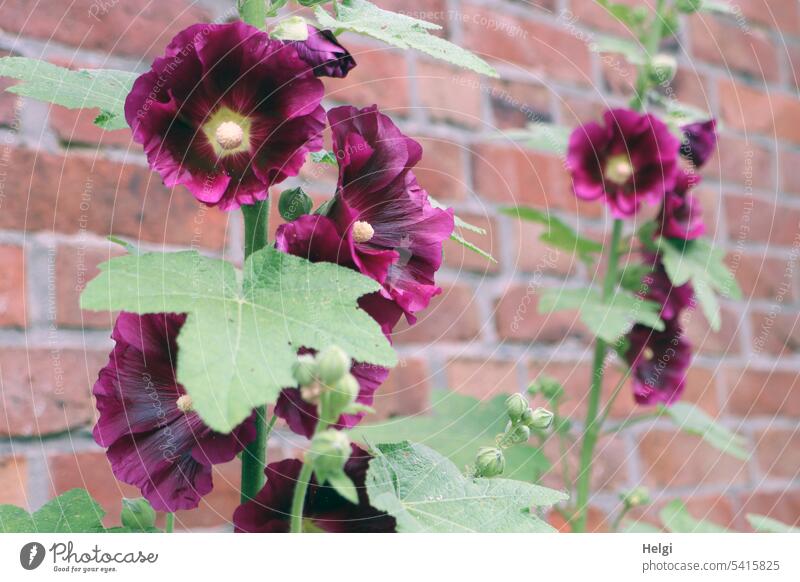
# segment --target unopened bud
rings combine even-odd
[[[673,79],[677,70],[677,61],[672,55],[664,54],[656,54],[651,61],[651,68],[653,79],[656,83],[667,83]]]
[[[476,476],[481,477],[494,477],[502,474],[505,468],[505,459],[502,450],[496,447],[483,447],[478,450],[476,458]]]
[[[553,413],[543,408],[539,407],[532,411],[528,418],[527,426],[528,426],[532,429],[544,430],[550,427],[553,421]]]
[[[147,500],[142,498],[133,499],[123,498],[122,502],[121,521],[124,527],[134,530],[139,531],[154,527],[155,523],[156,515],[155,511]]]
[[[626,507],[631,508],[637,507],[648,504],[650,501],[650,497],[648,489],[644,487],[637,487],[632,490],[622,495],[622,500]]]
[[[275,39],[284,40],[304,41],[308,39],[309,34],[307,22],[301,16],[293,16],[280,21],[275,26],[270,32],[270,36]]]
[[[540,394],[549,400],[556,400],[561,398],[564,392],[563,388],[558,380],[549,376],[541,375],[528,387],[528,392],[532,395]]]
[[[527,401],[520,393],[515,393],[508,397],[505,402],[506,410],[510,420],[514,423],[518,422],[528,407]]]
[[[344,432],[330,429],[315,435],[306,456],[307,460],[312,466],[320,484],[324,483],[329,475],[341,473],[351,453],[350,441]]]
[[[310,386],[315,380],[317,365],[315,358],[310,354],[304,354],[299,356],[293,366],[293,375],[299,386]]]
[[[310,213],[313,207],[313,201],[305,192],[301,187],[285,190],[280,195],[278,205],[280,215],[287,221],[292,221],[303,215]]]
[[[500,440],[501,444],[506,447],[512,446],[520,443],[527,442],[530,437],[530,428],[524,424],[516,424],[510,428],[510,430],[503,435]]]
[[[321,418],[331,424],[336,422],[342,413],[346,411],[357,398],[360,391],[360,386],[356,378],[352,374],[347,373],[334,384],[324,391],[321,400]]]
[[[351,361],[348,355],[340,348],[336,345],[325,348],[317,357],[317,374],[321,382],[329,386],[332,386],[348,373],[351,365]]]

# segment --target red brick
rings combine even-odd
[[[786,32],[795,34],[800,32],[800,12],[798,8],[798,3],[794,0],[737,0],[734,6],[741,11],[741,15],[748,21],[762,25],[768,28],[776,29]]]
[[[800,142],[800,102],[792,95],[771,91],[767,93],[729,79],[721,79],[718,84],[718,88],[722,121],[729,127],[745,132],[749,136],[753,134],[763,134],[773,139],[776,137],[796,143]]]
[[[493,127],[500,129],[515,129],[523,127],[532,122],[552,122],[551,103],[551,91],[544,85],[524,83],[500,79],[493,79],[485,86],[493,116]]]
[[[25,458],[21,456],[4,456],[0,458],[0,505],[5,504],[15,505],[19,507],[28,508],[27,488],[28,480],[27,462]]]
[[[379,103],[382,111],[396,115],[404,115],[409,106],[409,88],[408,83],[409,73],[407,63],[402,51],[382,47],[359,45],[351,40],[352,36],[347,35],[342,37],[349,50],[354,56],[359,64],[343,79],[325,79],[327,99],[363,107]]]
[[[623,56],[615,53],[601,53],[600,58],[604,86],[609,93],[629,98],[635,93],[637,70],[636,66],[627,62]]]
[[[56,290],[56,321],[59,326],[85,328],[111,328],[116,316],[108,312],[83,311],[79,307],[79,297],[87,283],[93,279],[99,272],[97,265],[123,253],[119,247],[109,245],[104,247],[62,244],[57,247],[55,272]]]
[[[160,178],[145,168],[77,155],[63,156],[23,149],[11,150],[9,161],[10,170],[5,188],[5,205],[0,217],[0,228],[29,231],[46,230],[72,234],[87,230],[101,235],[116,234],[153,242],[214,248],[221,248],[225,242],[227,218],[226,213],[202,207],[189,192],[181,187],[171,191],[163,186]]]
[[[740,345],[738,337],[739,314],[740,310],[735,311],[725,307],[721,308],[721,325],[719,331],[713,331],[698,304],[694,309],[684,312],[682,319],[686,336],[692,344],[695,351],[704,354],[724,356],[730,356],[740,353]]]
[[[470,271],[486,274],[496,274],[499,269],[499,264],[491,261],[454,241],[447,240],[444,247],[444,264],[451,269]],[[483,235],[463,229],[457,229],[458,233],[469,242],[473,243],[498,259],[500,255],[500,245],[496,222],[485,215],[458,212],[458,216],[474,225],[485,229],[487,234]]]
[[[483,400],[488,400],[498,394],[508,394],[519,391],[519,386],[516,362],[497,360],[485,358],[455,358],[448,361],[446,365],[446,372],[448,385],[451,390]]]
[[[725,486],[742,483],[746,480],[746,464],[717,450],[704,442],[697,436],[654,429],[643,435],[638,446],[643,465],[644,483],[651,486],[666,487],[693,486],[702,484]]]
[[[459,69],[425,61],[417,62],[415,79],[420,103],[428,117],[434,121],[455,124],[471,128],[478,128],[482,125],[481,118],[482,101],[481,92],[482,79],[479,75]]]
[[[26,323],[25,274],[25,264],[24,251],[21,247],[11,246],[0,246],[0,326],[25,327]]]
[[[478,316],[475,298],[475,291],[468,287],[458,284],[439,284],[443,289],[442,293],[433,299],[427,309],[419,314],[416,325],[409,326],[404,319],[396,327],[392,338],[397,344],[415,343],[419,342],[428,343],[473,340],[478,336],[483,325]]]
[[[800,194],[800,174],[797,170],[800,165],[800,151],[788,150],[781,150],[779,158],[779,165],[781,180],[781,191],[788,192],[794,194]]]
[[[740,529],[752,530],[746,525],[745,516],[751,514],[765,515],[794,526],[800,526],[800,489],[782,490],[776,492],[760,491],[743,493],[738,496],[737,505],[739,509]]]
[[[758,242],[774,245],[792,246],[800,224],[800,209],[776,203],[770,200],[741,196],[727,195],[725,199],[725,208],[730,239],[734,241],[741,241],[745,243]]]
[[[756,438],[755,449],[759,467],[767,475],[780,478],[795,479],[800,475],[800,429],[791,430],[771,429],[759,433]]]
[[[485,7],[462,4],[462,26],[465,46],[487,59],[503,62],[509,61],[527,68],[534,76],[587,86],[591,84],[591,69],[589,51],[585,43],[560,28],[503,14]]]
[[[501,339],[517,341],[534,341],[544,343],[558,344],[569,339],[589,340],[591,335],[580,320],[577,311],[561,311],[550,313],[538,313],[539,295],[541,291],[537,286],[537,282],[533,277],[528,286],[514,285],[506,290],[498,301],[495,314],[498,334]]]
[[[86,50],[109,52],[137,57],[159,55],[177,32],[199,21],[208,21],[209,15],[194,3],[181,0],[154,3],[100,2],[93,0],[76,0],[67,4],[56,0],[44,0],[32,4],[26,0],[10,0],[4,4],[3,29],[11,33],[67,44]]]
[[[387,379],[376,392],[374,406],[380,419],[396,416],[404,416],[416,414],[424,411],[428,405],[430,388],[430,377],[427,365],[424,360],[417,358],[401,358],[397,366],[392,369]]]
[[[16,125],[19,121],[17,117],[18,113],[17,108],[21,103],[20,99],[14,94],[5,91],[9,87],[17,82],[3,77],[0,81],[0,126],[9,127]],[[5,51],[0,51],[0,57],[12,56],[11,54]]]
[[[86,352],[82,350],[61,348],[20,348],[4,347],[0,352],[0,372],[2,395],[0,402],[0,436],[36,436],[59,432],[87,424],[93,417],[91,390],[99,370],[107,361],[107,354],[100,352]]]
[[[464,200],[467,196],[467,179],[464,164],[464,159],[467,155],[466,146],[461,145],[446,138],[418,136],[413,136],[423,147],[423,157],[414,170],[419,182],[430,194],[443,203],[453,200]]]
[[[572,25],[586,26],[603,30],[607,32],[626,37],[630,37],[631,33],[613,16],[603,7],[598,4],[595,0],[571,0],[569,4],[569,11],[561,14],[560,18],[568,28]],[[619,3],[631,6],[636,6],[640,5],[639,0],[620,0]]]
[[[723,494],[711,495],[692,494],[691,496],[681,499],[686,506],[688,513],[695,519],[709,521],[723,527],[738,529],[738,525],[736,512],[738,508],[734,503],[730,495]],[[625,521],[639,521],[651,524],[660,528],[664,526],[660,518],[660,513],[667,504],[675,500],[675,494],[669,491],[659,493],[651,491],[651,503],[646,506],[633,509],[627,516]]]
[[[92,123],[99,111],[91,109],[72,110],[57,106],[52,106],[49,111],[49,119],[50,125],[60,141],[65,144],[80,145],[91,145],[106,146],[129,149],[136,152],[139,146],[133,143],[131,133],[128,128],[111,131],[106,131]]]
[[[787,260],[767,257],[761,252],[735,254],[728,257],[727,263],[736,276],[745,298],[770,299],[776,299],[779,295],[784,302],[790,302],[798,297],[793,285],[793,267]]]
[[[610,531],[610,524],[608,520],[608,516],[600,509],[594,506],[588,506],[587,519],[585,530],[586,533],[606,533]],[[548,522],[560,532],[567,533],[572,531],[569,521],[558,511],[554,509],[548,513]]]
[[[579,261],[579,257],[574,253],[552,247],[545,244],[539,238],[546,229],[544,225],[520,220],[510,219],[515,221],[514,235],[515,242],[509,264],[516,273],[520,271],[535,274],[566,276],[573,274]]]
[[[628,472],[627,462],[629,454],[625,445],[621,439],[608,437],[601,437],[597,443],[592,465],[591,484],[592,491],[604,491],[617,493],[627,484]],[[572,484],[563,485],[563,464],[564,458],[568,464],[570,476],[575,477],[579,474],[580,440],[567,444],[563,458],[557,439],[554,435],[545,442],[545,453],[553,465],[552,469],[542,476],[541,484],[553,488],[562,490],[571,488]]]
[[[751,315],[751,324],[753,336],[752,340],[753,350],[757,353],[765,353],[777,356],[788,356],[800,352],[800,331],[798,318],[800,314],[796,312],[783,312],[776,307],[763,310],[754,310]]]
[[[713,108],[710,103],[710,96],[707,89],[707,77],[692,67],[679,67],[675,77],[669,85],[669,91],[664,89],[661,91],[665,96],[670,97],[670,91],[672,97],[677,99],[682,102],[692,105],[702,110],[709,111]]]
[[[774,154],[767,148],[751,143],[748,140],[721,134],[715,155],[711,157],[704,168],[704,174],[730,182],[750,187],[765,189],[775,188],[775,173],[773,169],[773,162]]]
[[[777,81],[779,75],[777,51],[764,32],[754,29],[744,30],[735,23],[725,22],[714,17],[704,14],[694,16],[690,19],[688,31],[691,42],[691,50],[693,57],[742,74],[749,75],[759,80]]]
[[[800,373],[793,371],[778,370],[744,369],[729,368],[724,371],[725,378],[728,389],[728,396],[726,408],[730,413],[740,416],[752,416],[761,415],[774,416],[778,415],[796,417],[800,417]]]

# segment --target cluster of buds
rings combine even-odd
[[[334,424],[343,413],[356,413],[364,409],[355,402],[360,390],[357,379],[349,372],[352,362],[350,358],[339,346],[330,346],[315,356],[310,354],[299,355],[293,369],[293,375],[299,386],[303,400],[319,407],[320,419],[327,424]]]
[[[564,395],[564,390],[560,382],[550,376],[540,375],[537,379],[530,384],[527,390],[528,394],[532,397],[540,394],[546,399],[551,402],[559,401]]]
[[[633,508],[649,504],[651,500],[648,489],[640,486],[633,489],[620,495],[620,498],[623,504],[625,511],[627,511]]]
[[[546,430],[553,422],[553,413],[541,407],[532,410],[525,397],[520,394],[513,394],[506,401],[506,410],[509,420],[504,433],[497,435],[495,447],[482,447],[478,452],[475,463],[475,475],[479,477],[494,477],[502,474],[505,468],[505,459],[503,450],[528,441],[532,430]]]
[[[313,437],[310,447],[306,454],[306,462],[310,464],[320,485],[327,483],[332,487],[344,498],[353,503],[358,503],[358,495],[354,484],[345,472],[345,465],[351,454],[351,444],[347,435],[342,431],[329,429],[318,433]]]

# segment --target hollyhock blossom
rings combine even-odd
[[[690,282],[675,288],[670,280],[660,259],[650,258],[647,263],[654,266],[653,270],[643,277],[642,282],[647,288],[640,295],[661,305],[661,318],[668,321],[674,321],[684,309],[693,306],[694,291]]]
[[[587,200],[605,198],[615,217],[622,218],[634,216],[643,201],[660,203],[666,193],[674,188],[677,176],[679,142],[664,123],[652,115],[625,109],[613,109],[604,112],[604,124],[591,122],[575,129],[570,136],[567,155],[567,164],[573,180],[573,188],[577,197]]]
[[[704,122],[697,122],[683,126],[681,130],[685,136],[680,151],[681,155],[692,162],[695,167],[702,167],[712,155],[716,146],[717,139],[716,130],[716,121],[712,119]]]
[[[136,142],[142,144],[151,168],[159,173],[167,186],[185,185],[200,202],[226,210],[266,199],[270,186],[298,173],[308,152],[321,149],[324,111],[320,104],[324,91],[322,83],[299,55],[296,44],[272,39],[264,32],[241,22],[226,24],[196,24],[177,34],[166,49],[164,56],[155,59],[150,70],[137,78],[125,102],[125,116]]]
[[[310,482],[304,506],[304,528],[311,531],[338,532],[363,532],[367,533],[394,532],[396,524],[394,518],[369,506],[365,485],[366,474],[371,456],[353,443],[351,455],[343,470],[358,489],[359,505],[353,504],[341,497],[329,486],[319,486],[313,478]],[[241,533],[284,533],[290,530],[292,497],[302,465],[301,460],[288,459],[275,463],[270,463],[266,469],[266,484],[254,499],[239,506],[233,516],[235,531]]]
[[[99,416],[93,431],[94,440],[105,448],[114,474],[120,481],[136,486],[156,510],[170,512],[197,507],[201,498],[212,490],[212,465],[229,461],[257,436],[253,416],[226,435],[214,432],[192,411],[191,398],[176,380],[175,369],[177,350],[176,337],[185,320],[185,315],[120,313],[111,337],[117,342],[107,364],[100,372],[93,389]]]
[[[675,188],[666,194],[658,220],[660,234],[665,237],[686,240],[693,240],[703,235],[705,231],[705,224],[702,217],[702,208],[697,198],[692,194],[691,189],[700,182],[700,177],[692,172],[680,171],[678,177]]]
[[[350,53],[340,45],[332,32],[328,30],[320,30],[308,24],[308,38],[303,41],[295,41],[295,47],[301,59],[311,66],[314,73],[318,77],[322,76],[344,78],[350,70],[356,66],[356,62]]]
[[[685,387],[686,375],[692,359],[691,346],[684,336],[682,329],[676,321],[665,321],[665,331],[657,331],[642,325],[635,325],[627,337],[629,345],[624,357],[632,371],[634,397],[637,404],[650,405],[659,403],[670,404],[679,398]]]

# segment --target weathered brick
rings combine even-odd
[[[344,36],[348,49],[354,56],[358,64],[344,79],[325,79],[327,98],[335,101],[364,107],[378,103],[382,111],[395,115],[404,115],[409,106],[409,88],[408,81],[409,73],[407,63],[402,52],[382,46],[360,45],[356,42],[351,42],[349,36]]]
[[[800,225],[800,209],[760,198],[731,195],[727,195],[725,199],[725,208],[730,239],[737,242],[741,241],[745,243],[758,242],[774,245],[791,246],[796,238],[796,234]]]
[[[704,174],[724,181],[738,184],[751,188],[771,189],[775,187],[774,155],[768,148],[738,137],[723,134],[719,136],[717,151],[708,161],[703,170]]]
[[[800,142],[800,103],[795,96],[775,91],[764,92],[730,79],[721,79],[718,83],[718,89],[722,121],[728,126],[745,132],[748,136],[752,134],[763,134],[771,138],[785,139],[794,143]]]
[[[742,369],[730,367],[724,371],[725,382],[728,388],[728,396],[726,404],[726,408],[730,413],[744,417],[763,415],[773,416],[778,415],[800,417],[800,372],[783,370],[759,369],[752,368]]]
[[[579,260],[578,254],[549,246],[538,238],[546,231],[545,225],[514,219],[509,219],[514,221],[514,246],[511,253],[510,262],[515,271],[530,273],[535,277],[543,275],[567,276],[575,273]]]
[[[684,312],[681,319],[683,323],[686,336],[698,353],[725,356],[732,356],[741,352],[738,336],[739,318],[739,311],[734,311],[725,307],[720,309],[721,322],[720,331],[715,331],[711,328],[700,307],[696,306],[695,308]]]
[[[0,326],[25,327],[26,323],[25,270],[25,264],[24,251],[22,247],[3,245],[0,249]]]
[[[488,358],[452,358],[446,364],[446,372],[448,385],[451,390],[483,400],[490,399],[497,394],[518,392],[520,388],[517,371],[517,363],[513,361],[499,360]]]
[[[454,124],[472,128],[479,128],[482,124],[481,118],[482,100],[481,93],[482,79],[479,75],[459,69],[421,60],[416,66],[415,78],[419,100],[427,116],[434,121]]]
[[[800,165],[800,151],[792,150],[781,150],[778,161],[781,179],[780,185],[783,192],[788,192],[794,194],[800,194],[800,174],[797,170]]]
[[[770,429],[756,434],[755,450],[759,468],[766,474],[773,477],[796,479],[800,474],[800,430]]]
[[[800,30],[800,10],[795,0],[737,0],[734,9],[741,12],[740,14],[734,13],[737,20],[743,17],[746,20],[770,28],[775,28],[788,33],[797,34]]]
[[[123,148],[135,151],[140,147],[132,142],[131,131],[127,128],[111,131],[102,130],[92,122],[98,114],[97,110],[89,109],[73,110],[53,105],[49,111],[49,123],[61,143],[73,145],[95,145],[99,146]]]
[[[417,343],[428,343],[473,340],[478,336],[483,325],[478,316],[475,300],[475,291],[469,287],[459,284],[439,284],[444,289],[441,294],[433,298],[428,309],[418,315],[417,323],[410,327],[404,319],[396,326],[392,339],[398,344]]]
[[[105,246],[101,247],[95,246],[62,244],[57,247],[55,269],[56,324],[63,327],[94,328],[111,328],[116,316],[110,312],[85,311],[80,309],[79,300],[80,294],[88,283],[99,273],[97,265],[123,253],[119,247]]]
[[[628,469],[627,462],[630,456],[624,443],[621,439],[604,436],[600,438],[597,442],[592,464],[591,487],[593,491],[603,491],[616,493],[625,488],[628,477]],[[545,445],[545,452],[554,467],[541,478],[541,484],[550,487],[563,490],[570,488],[571,484],[563,485],[563,462],[565,458],[571,477],[579,473],[580,442],[567,442],[563,457],[557,438],[549,438]]]
[[[542,343],[558,344],[570,339],[589,340],[590,334],[575,311],[559,311],[551,313],[538,313],[538,303],[541,289],[537,287],[536,278],[532,278],[529,285],[514,285],[504,291],[496,306],[497,334],[503,339],[517,341],[534,341]]]
[[[734,274],[746,298],[775,299],[780,296],[783,302],[790,302],[797,298],[797,293],[793,283],[794,277],[794,266],[789,261],[765,256],[760,252],[742,253],[728,256],[727,262]]]
[[[516,129],[525,126],[530,123],[544,123],[553,121],[553,116],[551,110],[551,93],[544,85],[524,83],[501,79],[492,79],[486,87],[486,91],[493,116],[493,127],[501,129]]]
[[[787,489],[783,488],[779,491],[759,491],[742,493],[737,496],[740,530],[745,531],[752,531],[746,523],[745,516],[750,513],[772,517],[790,525],[800,526],[800,488]]]
[[[800,328],[798,328],[798,319],[800,315],[796,312],[788,312],[781,310],[780,304],[774,303],[775,307],[764,309],[754,310],[751,314],[751,326],[753,333],[752,344],[754,352],[770,354],[776,356],[788,356],[800,352]]]
[[[87,424],[93,417],[91,390],[99,370],[107,361],[107,353],[97,352],[53,346],[52,348],[20,348],[4,347],[0,352],[0,371],[2,398],[0,402],[0,436],[34,436],[60,432],[72,428]]]
[[[468,153],[467,147],[446,138],[432,137],[415,135],[414,137],[423,147],[423,157],[414,170],[420,184],[435,198],[443,202],[449,201],[464,200],[467,196],[467,179],[464,164],[464,160]]]
[[[423,412],[429,403],[430,377],[427,365],[424,360],[414,357],[401,358],[397,366],[391,370],[389,376],[376,393],[373,405],[379,418],[387,418],[417,414]]]
[[[449,268],[453,269],[471,271],[483,274],[493,274],[498,272],[499,264],[491,261],[458,243],[451,240],[446,240],[444,248],[444,264]],[[458,233],[469,242],[473,243],[496,258],[500,257],[500,246],[496,221],[484,215],[458,212],[459,216],[470,223],[486,230],[486,234],[482,235],[463,229],[457,229]]]
[[[607,32],[626,37],[630,37],[631,33],[614,17],[603,7],[594,0],[570,0],[569,9],[560,13],[559,21],[569,29],[577,25],[600,29]],[[621,0],[619,3],[631,6],[640,5],[639,0]]]
[[[28,508],[28,497],[27,493],[28,479],[27,462],[25,457],[21,456],[4,456],[0,457],[0,504],[8,504]]]

